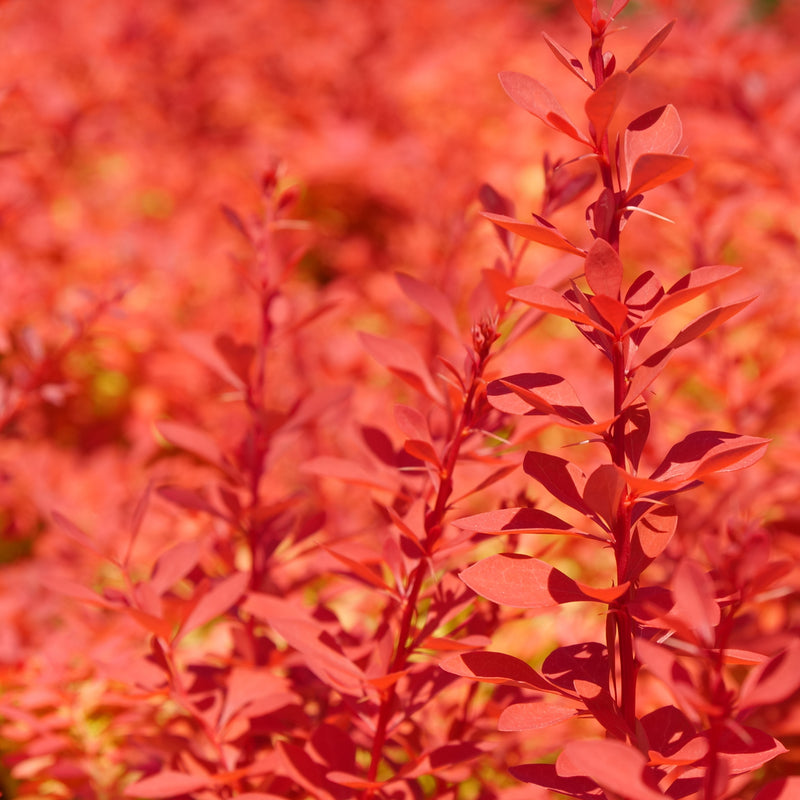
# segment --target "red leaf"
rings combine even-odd
[[[104,560],[108,561],[112,560],[107,555],[103,553],[90,537],[72,521],[57,511],[52,511],[52,515],[53,519],[66,535],[82,547],[94,553]]]
[[[650,322],[672,309],[681,305],[699,296],[718,284],[739,272],[741,268],[722,265],[715,265],[697,268],[688,273],[671,287],[654,306],[649,314],[644,315],[643,321]]]
[[[320,456],[307,460],[302,467],[303,471],[337,479],[350,484],[360,485],[392,492],[396,491],[397,487],[394,481],[374,470],[368,470],[363,465],[340,458],[329,456]]]
[[[611,326],[600,319],[595,320],[586,313],[578,309],[562,295],[548,288],[538,285],[531,285],[513,289],[508,293],[510,297],[544,311],[596,329],[607,334],[613,334]]]
[[[608,673],[609,667],[607,648],[598,642],[585,642],[558,647],[545,658],[541,669],[545,678],[566,691],[572,696],[576,696],[576,683],[580,682],[584,684],[593,683],[600,688],[598,681],[602,682]]]
[[[558,60],[590,88],[593,88],[591,83],[585,76],[580,60],[567,49],[552,39],[547,33],[543,32],[543,38]]]
[[[524,222],[513,218],[482,211],[482,215],[500,227],[529,240],[579,256],[585,255],[585,251],[572,244],[554,227],[537,222]]]
[[[616,793],[623,797],[634,797],[638,800],[664,800],[664,794],[645,783],[646,763],[645,755],[623,741],[608,740],[581,740],[569,742],[557,759],[556,768],[559,774],[565,777],[587,776],[604,788]]]
[[[593,10],[596,9],[596,3],[591,0],[572,0],[576,9],[588,26],[593,27]]]
[[[212,370],[220,377],[236,389],[241,391],[245,389],[245,382],[241,374],[237,373],[223,355],[219,346],[215,345],[210,336],[204,333],[195,332],[193,333],[184,333],[179,336],[179,340],[184,349],[190,353]]]
[[[555,416],[568,425],[583,428],[588,425],[592,430],[598,425],[603,425],[598,430],[605,430],[605,424],[596,423],[585,409],[571,385],[560,376],[548,373],[527,373],[509,376],[499,381],[494,381],[488,386],[487,394],[492,405],[505,413],[529,414],[536,413]]]
[[[171,639],[174,627],[171,621],[162,618],[134,607],[127,607],[125,610],[129,613],[138,624],[157,637],[166,640]]]
[[[508,292],[515,287],[513,279],[499,269],[481,269],[482,281],[496,306],[499,308],[504,308],[508,302]],[[505,229],[495,226],[498,230],[502,230],[505,235],[509,233]]]
[[[739,707],[745,714],[761,706],[779,703],[791,696],[800,686],[800,642],[796,638],[785,650],[753,669],[747,677],[740,692]]]
[[[583,498],[587,506],[597,513],[601,519],[605,521],[610,529],[615,527],[620,502],[627,488],[626,480],[613,464],[604,464],[596,468],[589,476],[586,481],[583,492]]]
[[[575,777],[564,777],[557,773],[555,765],[542,763],[520,765],[509,768],[510,774],[518,780],[536,785],[556,793],[584,800],[606,800],[606,796],[593,780],[581,776]]]
[[[510,200],[487,183],[481,185],[478,195],[484,211],[507,216],[514,216],[514,207]],[[498,287],[495,278],[502,276],[506,277],[502,267],[496,265],[495,269],[483,270],[484,276],[484,284],[488,287],[498,306],[502,307],[505,302],[505,290],[499,294],[495,291]],[[507,254],[512,257],[513,251],[510,233],[505,229],[495,225],[494,228]]]
[[[428,424],[424,415],[417,409],[406,405],[398,404],[394,406],[394,416],[400,430],[408,437],[414,439],[418,439],[430,442],[431,438]]]
[[[373,789],[377,790],[384,786],[384,783],[379,781],[368,781],[364,778],[353,774],[338,770],[333,770],[326,773],[326,778],[331,781],[339,785],[354,789],[360,790]]]
[[[637,657],[645,668],[658,678],[668,687],[680,704],[686,710],[699,709],[706,709],[708,705],[703,697],[694,686],[691,676],[684,666],[679,663],[669,649],[643,638],[637,638],[635,645]]]
[[[618,72],[611,76],[596,90],[589,97],[585,103],[585,109],[587,116],[594,126],[596,142],[601,142],[611,120],[622,99],[628,84],[629,76],[627,72]]]
[[[597,239],[587,253],[585,261],[585,274],[589,286],[596,295],[603,295],[615,299],[619,297],[623,273],[623,264],[618,254],[611,245],[602,239]]]
[[[235,481],[238,477],[238,473],[225,456],[217,444],[208,434],[195,428],[178,422],[168,421],[162,421],[155,424],[158,431],[171,445],[188,452],[216,467]]]
[[[477,593],[495,603],[521,608],[546,608],[569,602],[586,601],[612,602],[626,591],[628,584],[602,589],[592,588],[575,581],[551,565],[538,559],[518,554],[499,554],[483,559],[460,573],[461,580]]]
[[[282,796],[260,792],[248,792],[236,795],[236,800],[285,800]]]
[[[653,55],[667,37],[675,23],[674,19],[659,30],[648,42],[639,54],[625,71],[629,74],[643,64],[649,57]]]
[[[231,519],[214,507],[201,490],[190,489],[178,486],[161,486],[157,491],[159,495],[169,502],[191,511],[201,511],[225,520],[232,524]]]
[[[674,706],[663,706],[645,715],[640,721],[648,740],[650,764],[661,764],[686,765],[694,763],[705,756],[708,750],[708,740],[698,735],[693,725],[686,715]]]
[[[663,552],[674,534],[677,524],[677,515],[673,509],[665,506],[657,506],[645,514],[634,526],[634,553],[631,558],[632,564],[631,568],[640,571]],[[641,563],[636,563],[636,556],[641,556]]]
[[[323,722],[318,725],[312,734],[310,742],[315,752],[325,764],[351,772],[356,770],[356,746],[351,737],[350,733],[344,731],[338,727]]]
[[[280,598],[251,591],[243,605],[244,610],[268,622],[291,646],[304,655],[308,667],[326,684],[343,693],[361,696],[363,692],[364,676],[360,668],[346,656],[328,631],[326,625],[304,614],[304,610]]]
[[[645,154],[672,154],[679,146],[683,136],[681,120],[675,107],[671,105],[666,105],[647,112],[630,123],[625,131],[623,140],[625,172],[629,181],[636,159]]]
[[[435,774],[440,777],[446,777],[441,773],[449,767],[463,763],[483,755],[484,749],[481,745],[471,742],[454,742],[436,748],[427,753],[423,754],[405,768],[401,769],[400,774],[405,778],[416,778],[424,775]]]
[[[719,326],[750,304],[756,298],[749,298],[745,300],[715,308],[710,310],[696,319],[689,325],[683,329],[679,333],[666,348],[671,350],[683,346]]]
[[[714,644],[714,630],[720,620],[720,610],[714,596],[714,587],[710,576],[693,561],[684,558],[675,569],[672,582],[672,591],[676,601],[671,613],[684,621],[688,628],[699,635],[703,644],[709,647]]]
[[[574,687],[589,714],[613,737],[624,740],[631,736],[632,732],[622,716],[619,708],[608,689],[597,684],[598,677],[594,674],[591,681],[576,679],[574,683]]]
[[[172,587],[195,567],[200,557],[200,549],[197,541],[191,540],[176,544],[161,555],[156,562],[149,581],[150,585],[158,595],[162,595]]]
[[[419,440],[406,440],[404,447],[405,451],[410,455],[422,461],[430,463],[438,470],[442,469],[438,455],[430,442]]]
[[[789,751],[778,740],[761,730],[747,726],[726,726],[723,730],[717,743],[719,756],[728,764],[731,775],[747,773],[757,769],[770,760]]]
[[[670,154],[654,153],[646,153],[638,157],[633,166],[626,195],[628,199],[675,179],[689,171],[694,164],[688,156]]]
[[[517,465],[513,464],[507,464],[491,473],[478,484],[453,501],[456,503],[484,489],[507,476],[517,469]]]
[[[428,369],[417,350],[406,341],[399,339],[389,339],[364,332],[360,332],[359,336],[367,352],[377,361],[395,375],[437,403],[441,402],[442,398],[441,392],[433,380]]]
[[[451,302],[445,294],[438,289],[404,273],[396,272],[396,278],[401,288],[408,298],[422,307],[448,332],[456,339],[460,340],[460,333],[453,307]]]
[[[697,431],[688,435],[680,442],[672,447],[662,462],[651,475],[651,480],[674,487],[689,480],[701,479],[710,474],[740,469],[755,463],[762,455],[770,440],[755,437],[717,431]]]
[[[549,692],[558,692],[557,688],[548,682],[524,661],[508,654],[488,651],[463,653],[443,660],[440,665],[442,669],[456,675],[473,678],[489,683],[516,686],[522,685]]]
[[[223,579],[202,596],[183,623],[178,638],[202,626],[228,611],[242,596],[246,591],[249,580],[249,574],[242,572],[236,572]]]
[[[630,286],[626,293],[625,300],[626,305],[631,309],[639,311],[646,311],[653,308],[664,295],[664,291],[662,285],[651,271],[645,271],[638,276]]]
[[[486,512],[456,520],[452,523],[458,528],[487,534],[520,533],[544,534],[573,533],[579,535],[590,536],[574,529],[570,524],[547,512],[536,508],[505,508],[494,511]]]
[[[627,306],[615,299],[604,295],[597,295],[590,298],[590,301],[593,307],[608,324],[616,337],[620,336],[628,319],[629,313]]]
[[[190,793],[206,788],[210,785],[210,778],[203,776],[186,774],[170,770],[165,770],[127,787],[124,792],[125,797],[158,798],[167,798]]]
[[[322,548],[332,556],[351,569],[354,575],[360,578],[369,585],[372,585],[383,591],[391,591],[381,576],[371,569],[365,564],[349,557],[344,554],[323,545]]]
[[[247,666],[234,666],[229,674],[224,704],[219,716],[218,727],[223,728],[232,717],[251,704],[257,704],[259,714],[267,713],[271,710],[277,710],[299,699],[291,690],[288,679],[279,676],[265,668],[258,668]]]
[[[577,709],[539,701],[539,702],[518,703],[504,709],[498,720],[498,729],[502,731],[514,731],[535,730],[553,726],[574,717],[578,714]]]
[[[552,495],[557,499],[576,510],[591,517],[593,512],[583,499],[583,494],[586,478],[579,468],[571,462],[565,459],[545,453],[534,451],[529,451],[524,458],[523,467],[525,472],[536,480]]]
[[[331,782],[326,775],[327,770],[320,764],[309,756],[300,746],[284,741],[278,741],[277,749],[283,759],[285,767],[293,779],[303,787],[311,796],[320,800],[332,800],[336,797],[341,797],[339,786]]]
[[[628,4],[631,0],[614,0],[611,9],[609,13],[609,20],[613,20]]]
[[[121,609],[121,603],[110,600],[94,591],[81,583],[75,582],[56,575],[48,576],[48,588],[66,596],[97,607],[101,608],[117,610]]]
[[[643,363],[632,368],[633,377],[628,386],[624,404],[625,409],[637,401],[663,370],[671,357],[673,349],[666,347],[649,356]]]
[[[538,81],[522,73],[507,71],[499,74],[499,78],[502,86],[511,99],[525,110],[537,117],[550,126],[585,144],[590,144],[588,138],[575,127],[564,110],[549,90]]]

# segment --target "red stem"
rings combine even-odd
[[[493,325],[492,334],[488,336],[486,330],[481,326],[482,338],[475,340],[476,358],[472,366],[472,379],[464,401],[459,419],[446,450],[440,474],[440,482],[434,507],[426,514],[426,555],[416,564],[409,577],[411,587],[404,599],[396,650],[389,668],[389,674],[400,672],[406,667],[409,657],[415,649],[416,643],[411,637],[412,624],[427,569],[427,559],[431,555],[440,536],[449,498],[452,492],[452,477],[462,445],[471,426],[475,412],[474,405],[477,391],[495,338]],[[387,736],[388,727],[394,710],[397,694],[395,681],[382,693],[367,778],[370,783],[376,780]],[[376,788],[366,788],[361,800],[370,800],[375,794]]]

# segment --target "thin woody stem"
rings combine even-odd
[[[440,481],[433,507],[426,515],[426,553],[413,569],[410,576],[410,588],[403,601],[403,609],[397,639],[396,649],[389,668],[389,674],[400,672],[405,668],[415,647],[411,634],[413,622],[428,566],[428,557],[433,551],[442,532],[442,526],[453,487],[452,478],[462,445],[472,426],[476,411],[475,405],[484,370],[490,356],[491,347],[496,339],[493,326],[490,334],[487,326],[476,326],[474,334],[475,359],[472,364],[470,385],[465,396],[460,416],[446,449],[440,474]],[[397,694],[396,681],[382,692],[367,776],[368,782],[374,783],[377,777],[387,736],[390,721],[395,709]],[[376,788],[368,787],[362,795],[362,800],[369,800],[375,796]]]

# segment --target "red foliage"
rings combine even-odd
[[[798,13],[790,3],[495,2],[358,4],[338,0],[209,4],[29,0],[0,8],[7,50],[2,72],[0,369],[2,626],[0,630],[0,793],[9,798],[475,799],[547,798],[788,800],[797,794],[800,669],[797,588],[796,278]]]

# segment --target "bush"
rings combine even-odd
[[[2,196],[4,216],[0,429],[4,433],[0,738],[4,798],[475,798],[793,798],[798,791],[797,457],[794,280],[797,122],[792,91],[799,69],[794,8],[724,4],[541,2],[357,4],[342,2],[47,4],[36,0],[1,10],[8,43]]]

